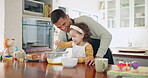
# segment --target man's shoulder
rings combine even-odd
[[[65,32],[60,30],[58,34],[58,38],[59,36],[61,38],[66,36],[66,33]]]
[[[78,23],[82,22],[86,24],[90,22],[87,21],[93,20],[91,17],[83,15],[83,16],[78,17],[74,19],[75,23]]]
[[[79,19],[88,18],[92,18],[90,17],[85,15],[81,15],[83,16],[80,16],[74,19]]]

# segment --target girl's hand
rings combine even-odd
[[[53,43],[57,46],[58,46],[60,41],[58,40],[57,40]]]
[[[46,61],[47,56],[46,53],[42,53],[41,56],[41,60],[42,62]]]

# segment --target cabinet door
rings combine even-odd
[[[130,0],[120,0],[120,27],[129,27],[130,25],[130,20],[129,22],[130,16],[130,12],[131,14],[130,9]]]
[[[148,0],[106,0],[105,5],[108,5],[105,7],[106,13],[106,18],[105,18],[107,22],[106,21],[107,28],[118,28],[133,27],[146,27],[148,24],[148,9],[147,11],[148,4]]]
[[[122,57],[115,56],[113,57],[114,61],[115,65],[116,64],[120,61],[123,61],[124,63],[128,62],[137,61],[139,62],[141,66],[148,66],[148,60],[147,59],[139,58],[134,58],[126,57]]]
[[[107,0],[107,27],[110,28],[116,28],[116,0]]]
[[[145,20],[146,10],[145,12],[146,9],[145,7],[146,3],[145,5],[146,1],[145,3],[146,0],[134,0],[134,27],[145,27]]]

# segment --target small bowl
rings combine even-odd
[[[63,58],[61,59],[62,63],[63,66],[68,68],[72,68],[76,66],[78,62],[78,59],[76,58]]]

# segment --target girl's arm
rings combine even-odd
[[[85,60],[93,58],[93,49],[91,45],[89,43],[85,48],[86,57],[82,57],[78,58],[78,63],[85,63]]]
[[[72,48],[72,41],[68,42],[66,42],[60,41],[58,47],[59,48]]]

